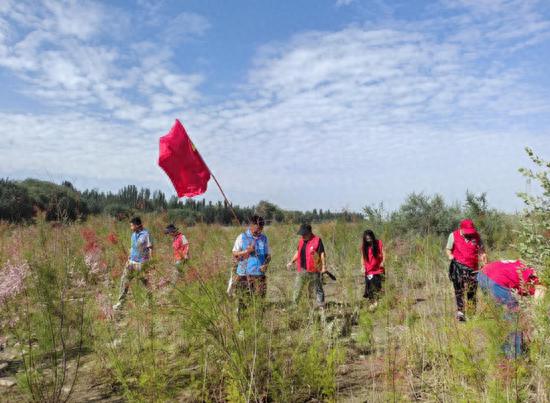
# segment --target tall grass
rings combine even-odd
[[[132,283],[128,303],[120,316],[114,315],[109,306],[115,302],[128,247],[129,225],[97,216],[82,224],[54,227],[44,223],[30,227],[0,226],[0,265],[19,259],[28,263],[33,275],[25,280],[26,290],[12,297],[0,314],[1,332],[10,335],[10,346],[18,344],[30,379],[26,381],[23,367],[20,389],[37,402],[45,392],[55,402],[71,396],[69,388],[76,376],[75,390],[83,394],[90,379],[110,385],[112,394],[134,401],[228,401],[232,402],[353,401],[549,401],[550,369],[548,299],[538,304],[528,304],[518,326],[530,334],[529,353],[513,361],[505,360],[500,347],[510,329],[491,300],[479,294],[479,307],[466,324],[455,322],[452,286],[447,277],[448,262],[443,254],[444,236],[400,234],[383,222],[373,228],[385,244],[387,254],[385,292],[373,312],[362,302],[363,281],[360,265],[359,241],[366,224],[333,222],[314,225],[314,231],[324,239],[329,269],[338,277],[337,283],[326,279],[327,309],[319,313],[306,297],[294,309],[290,303],[295,273],[284,267],[296,249],[298,239],[295,226],[279,224],[266,227],[273,256],[268,273],[268,292],[266,300],[252,298],[240,322],[236,316],[236,301],[225,293],[231,264],[231,247],[241,228],[200,225],[183,229],[191,244],[191,261],[180,277],[171,264],[171,241],[162,234],[167,218],[161,214],[142,217],[155,242],[154,257],[148,270],[154,298],[147,299],[147,291],[138,281]],[[509,248],[508,240],[496,238],[489,259],[516,257],[518,252]],[[80,371],[76,361],[83,353],[95,364]]]

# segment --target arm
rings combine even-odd
[[[484,243],[483,243],[481,239],[480,238],[480,243],[479,258],[481,263],[481,267],[485,266],[487,263],[487,256]]]
[[[149,234],[148,233],[143,241],[145,244],[144,250],[146,251],[149,257],[149,259],[152,259],[153,257],[153,244],[152,242]]]
[[[453,260],[454,258],[452,252],[454,244],[454,237],[453,233],[451,233],[448,238],[447,244],[446,247],[446,253],[449,260]]]
[[[326,258],[325,253],[324,251],[320,253],[321,265],[321,273],[323,273],[327,271],[326,266]]]
[[[297,250],[291,260],[287,263],[287,268],[290,269],[294,263],[295,263],[298,258],[298,252]]]
[[[233,257],[238,260],[242,260],[248,258],[252,252],[253,252],[255,247],[254,242],[250,243],[250,244],[246,249],[242,250],[243,244],[242,239],[242,235],[239,235],[236,240],[233,248],[232,253]]]
[[[271,260],[271,256],[272,255],[268,254],[265,259],[264,263],[260,268],[260,270],[263,274],[266,271],[269,264]]]

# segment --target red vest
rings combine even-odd
[[[173,249],[174,259],[177,261],[183,260],[187,257],[189,248],[189,243],[183,244],[183,237],[181,233],[180,233],[174,238],[173,243]]]
[[[457,262],[466,266],[474,270],[478,270],[478,257],[480,250],[480,245],[481,243],[479,235],[476,234],[471,240],[466,241],[462,234],[461,236],[460,230],[453,231],[454,241],[452,251],[451,251],[454,258]]]
[[[363,256],[363,264],[365,271],[365,275],[375,275],[384,273],[384,269],[381,264],[383,257],[383,245],[381,240],[377,240],[378,246],[378,256],[374,258],[372,248],[368,248],[368,254],[367,261]]]
[[[305,268],[307,272],[319,272],[319,268],[317,262],[318,258],[317,251],[319,244],[320,238],[314,235],[307,243],[306,246],[307,247],[306,254],[306,268]],[[301,266],[301,252],[304,245],[304,240],[302,237],[299,242],[298,249],[298,259],[296,260],[297,270],[299,272],[301,272],[303,268]]]

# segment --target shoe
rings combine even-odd
[[[122,304],[123,303],[119,302],[117,303],[111,307],[114,309],[112,310],[116,311],[120,310],[122,306]]]
[[[460,311],[458,311],[456,315],[456,319],[461,322],[465,322],[466,320],[464,313]]]

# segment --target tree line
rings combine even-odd
[[[203,199],[189,199],[181,200],[174,196],[168,197],[161,191],[152,191],[147,188],[138,188],[134,185],[128,185],[115,192],[104,192],[96,189],[79,191],[70,182],[65,181],[60,184],[34,179],[19,181],[0,179],[0,220],[16,223],[29,222],[38,214],[44,214],[47,221],[67,221],[84,220],[90,215],[104,214],[123,220],[134,214],[158,212],[165,212],[171,221],[178,221],[188,225],[199,223],[228,225],[236,223],[234,216],[227,203],[207,201]],[[315,209],[308,211],[298,211],[284,210],[269,201],[260,201],[257,205],[246,207],[233,205],[233,210],[240,222],[246,222],[248,218],[254,214],[260,214],[269,222],[319,222],[327,220],[335,220],[354,221],[363,219],[362,214],[348,211],[334,212],[329,210]]]

